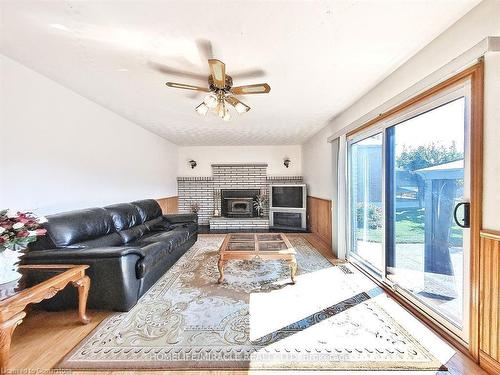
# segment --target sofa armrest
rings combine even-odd
[[[58,259],[67,259],[110,258],[117,258],[132,254],[138,255],[142,259],[145,255],[141,249],[135,247],[117,246],[113,247],[102,247],[86,249],[70,249],[66,248],[60,249],[55,249],[32,251],[24,255],[23,259],[27,260]]]
[[[195,213],[191,213],[187,214],[169,214],[163,215],[164,219],[166,219],[169,223],[173,224],[182,223],[187,223],[191,222],[196,223],[198,222],[198,215]]]
[[[21,258],[22,264],[44,264],[48,265],[57,264],[84,264],[90,267],[85,272],[91,281],[87,304],[88,308],[121,311],[128,311],[136,304],[141,286],[144,282],[145,272],[144,260],[146,259],[140,248],[129,246],[117,246],[86,249],[72,249],[66,248],[34,251],[30,251]],[[45,303],[47,308],[59,310],[78,305],[78,298],[74,288],[66,288]]]

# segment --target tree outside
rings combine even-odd
[[[396,156],[396,168],[409,172],[417,186],[417,198],[419,203],[417,207],[398,208],[396,211],[396,239],[397,243],[423,243],[425,226],[424,222],[425,216],[425,211],[423,207],[423,201],[425,193],[425,184],[423,179],[415,171],[421,169],[427,168],[463,159],[463,153],[457,150],[455,142],[448,146],[433,142],[424,146],[413,147],[404,145],[400,154]],[[382,212],[382,208],[371,204],[368,208],[368,216],[369,238],[370,242],[380,242],[382,239]],[[462,234],[460,228],[453,223],[450,235],[450,243],[456,246],[460,246],[462,241]],[[358,231],[362,230],[363,217],[365,208],[361,205],[357,205],[356,211],[358,227]]]

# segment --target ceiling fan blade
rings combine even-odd
[[[215,59],[209,59],[208,61],[210,69],[211,75],[212,75],[214,84],[216,87],[221,89],[225,87],[225,81],[226,77],[225,70],[225,64],[219,60]]]
[[[225,99],[230,105],[232,105],[239,114],[242,114],[249,111],[251,108],[236,98],[232,96],[226,96]]]
[[[262,83],[264,84],[257,84],[241,86],[236,87],[232,87],[230,91],[234,94],[239,95],[257,94],[260,93],[269,93],[271,88],[270,87],[267,83]]]
[[[149,62],[149,65],[154,69],[162,73],[184,78],[193,79],[204,81],[206,82],[207,77],[206,74],[200,74],[182,70],[170,67],[169,66],[153,62]]]
[[[260,78],[265,77],[266,73],[263,69],[257,68],[253,68],[245,70],[239,71],[233,72],[235,71],[231,71],[231,76],[233,79],[241,79],[256,78]]]
[[[213,49],[212,44],[209,40],[203,39],[197,39],[195,42],[199,53],[200,59],[205,60],[212,59],[213,57]]]
[[[191,90],[198,91],[207,92],[211,91],[207,88],[191,85],[179,83],[169,82],[167,82],[166,85],[170,87],[175,88]]]

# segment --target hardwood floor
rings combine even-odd
[[[51,373],[64,374],[62,370],[49,371],[76,345],[85,337],[104,319],[111,314],[106,311],[87,311],[91,321],[88,325],[79,324],[77,311],[49,312],[34,309],[29,311],[25,320],[15,331],[12,342],[10,364],[10,373]],[[437,372],[441,375],[488,375],[469,358],[457,351],[454,357],[446,364],[448,371]],[[318,237],[313,234],[286,234],[290,236],[302,236],[321,252],[329,261],[335,264],[340,262],[333,257],[327,245]],[[179,371],[70,371],[65,373],[78,374],[149,374],[153,372],[167,374],[179,373]],[[182,375],[208,374],[219,375],[245,374],[249,371],[182,371]],[[27,372],[27,369],[37,369],[37,372]]]

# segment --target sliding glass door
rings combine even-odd
[[[350,256],[364,267],[368,268],[384,282],[391,286],[400,294],[440,321],[466,341],[467,333],[469,246],[468,214],[469,190],[469,159],[468,146],[469,132],[468,89],[465,85],[383,123],[366,135],[357,135],[349,140],[349,168]]]
[[[378,133],[363,139],[353,141],[350,148],[350,179],[349,184],[351,188],[350,194],[351,206],[350,214],[351,220],[351,252],[379,272],[383,269],[383,206],[382,202],[383,194],[383,181],[382,168],[383,150],[382,133]]]
[[[462,97],[409,119],[387,129],[387,153],[386,174],[388,183],[392,188],[388,191],[387,202],[387,278],[433,309],[459,328],[463,327],[464,297],[464,249],[466,230],[458,225],[463,225],[464,213],[454,212],[457,206],[468,199],[468,184],[464,183],[465,175],[465,98]]]

